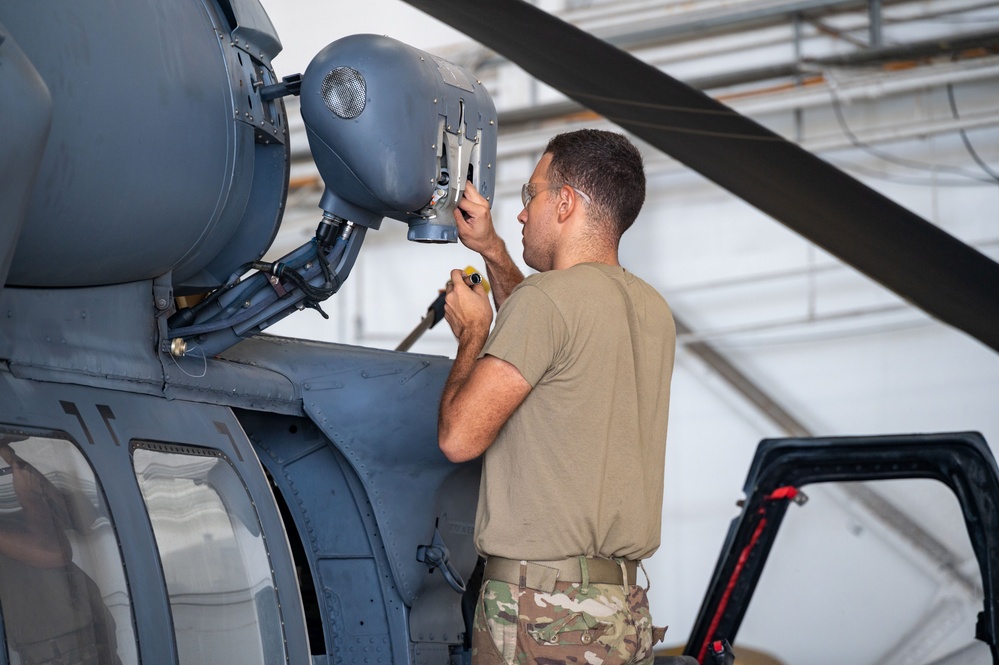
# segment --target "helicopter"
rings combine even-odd
[[[479,464],[451,465],[436,447],[436,406],[451,363],[445,358],[280,338],[263,334],[268,327],[303,308],[319,311],[346,280],[367,235],[388,218],[408,225],[408,238],[421,244],[456,241],[452,212],[468,181],[488,198],[495,183],[496,112],[488,93],[471,72],[384,36],[351,36],[323,48],[302,75],[277,78],[270,63],[282,45],[257,0],[122,4],[8,3],[0,9],[0,108],[9,125],[0,159],[2,261],[0,300],[0,520],[0,663],[452,663],[470,660],[467,624],[479,563],[472,538]],[[936,477],[946,480],[964,504],[986,591],[978,636],[996,653],[999,472],[981,436],[960,434],[883,440],[790,440],[763,444],[747,485],[747,508],[733,530],[686,654],[704,663],[731,659],[723,640],[733,640],[769,543],[757,515],[775,528],[791,493],[773,491],[846,474],[815,469],[851,466],[855,475]],[[282,99],[299,95],[312,153],[325,183],[315,237],[276,262],[261,260],[280,224],[288,187],[288,122]],[[524,3],[415,3],[485,42],[496,26],[528,24],[598,58],[615,51]],[[937,258],[941,289],[969,290],[965,307],[976,308],[996,284],[994,268],[892,208],[923,235],[912,252]],[[995,302],[971,317],[929,294],[926,306],[995,346]],[[599,110],[600,89],[570,80],[562,88],[589,91],[583,102]],[[543,77],[557,85],[564,69],[549,59]],[[880,212],[886,204],[858,187],[854,194]],[[814,186],[800,198],[820,201],[832,194]],[[751,541],[753,568],[738,562]],[[654,79],[665,95],[676,92],[666,78]],[[542,53],[526,52],[525,62],[545,63]],[[809,157],[769,140],[798,161]],[[507,39],[496,50],[519,57]]]

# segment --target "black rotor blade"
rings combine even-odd
[[[516,63],[527,72],[695,170],[937,318],[965,332],[999,352],[999,265],[988,257],[810,153],[733,110],[621,50],[521,0],[405,0],[409,4],[446,23]]]

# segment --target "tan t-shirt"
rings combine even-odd
[[[482,353],[513,363],[533,388],[502,429],[484,456],[475,534],[477,548],[482,554],[516,559],[547,560],[580,555],[640,559],[650,556],[660,544],[663,479],[670,384],[675,350],[675,326],[667,303],[655,289],[620,267],[589,263],[530,276],[517,286],[502,307]]]

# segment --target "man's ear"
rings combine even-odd
[[[568,216],[572,209],[579,203],[576,199],[576,195],[570,186],[564,186],[558,190],[558,197],[557,208],[559,221],[564,221]]]

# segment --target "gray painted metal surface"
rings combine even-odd
[[[20,285],[74,287],[149,279],[173,271],[175,284],[190,289],[214,287],[242,263],[259,258],[274,238],[282,210],[287,182],[286,119],[280,102],[261,103],[254,81],[272,82],[269,61],[280,45],[256,0],[231,3],[241,10],[235,16],[227,4],[141,1],[109,5],[101,0],[68,3],[43,1],[0,4],[0,17],[48,86],[53,101],[52,128],[10,270],[9,283]],[[261,46],[250,53],[228,22],[246,16],[253,21],[242,30]]]
[[[0,135],[0,221],[0,287],[6,282],[15,246],[22,230],[28,199],[41,161],[51,122],[51,99],[46,85],[7,29],[0,23],[0,100],[0,117],[5,119],[6,130]]]
[[[291,344],[262,337],[246,341],[224,355],[228,360],[253,363],[287,376],[302,389],[302,407],[333,447],[348,461],[373,503],[374,518],[379,523],[399,593],[408,606],[420,596],[428,583],[427,566],[415,561],[416,546],[429,544],[436,520],[449,547],[460,549],[459,567],[467,579],[476,558],[469,537],[474,519],[474,497],[477,493],[477,465],[456,466],[447,461],[437,446],[436,427],[438,402],[451,362],[443,358],[341,346]],[[467,483],[459,479],[469,473],[468,468],[475,468],[473,492],[460,491]],[[453,486],[450,491],[441,491],[443,485]]]
[[[302,78],[302,114],[314,160],[327,186],[319,205],[328,213],[377,229],[383,216],[410,223],[410,240],[457,242],[452,212],[469,176],[486,198],[493,197],[496,154],[496,111],[488,94],[469,71],[387,37],[356,35],[332,42],[313,59]]]

